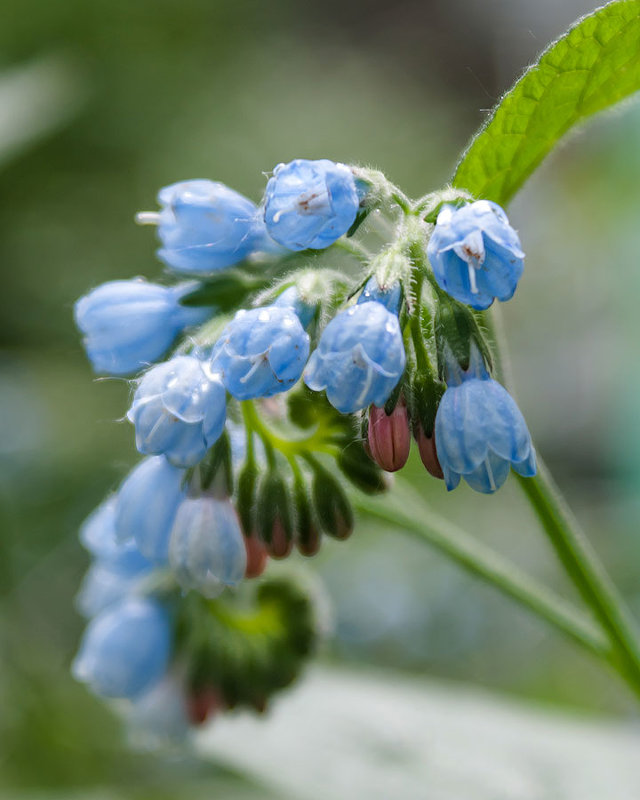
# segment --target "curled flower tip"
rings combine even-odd
[[[436,446],[435,433],[428,437],[421,426],[419,426],[415,435],[421,460],[425,468],[432,476],[439,479],[443,479],[444,475],[439,460]]]
[[[435,430],[438,457],[448,491],[454,489],[462,476],[474,490],[488,494],[495,492],[506,481],[511,465],[518,474],[529,477],[536,473],[535,452],[526,423],[514,400],[500,384],[487,376],[479,378],[471,368],[467,373],[462,373],[461,383],[450,383],[442,398],[436,415]]]
[[[111,607],[93,619],[86,631],[72,668],[74,676],[80,681],[87,683],[94,693],[105,697],[122,698],[134,698],[160,680],[166,671],[170,657],[172,637],[168,614],[165,609],[156,602],[147,598],[126,598],[120,603]]]
[[[189,180],[165,187],[158,193],[158,201],[161,206],[157,223],[158,236],[163,244],[157,255],[167,266],[177,272],[198,275],[211,274],[244,260],[252,252],[257,240],[265,234],[257,206],[245,197],[221,183],[205,180]],[[143,212],[141,221],[146,224],[153,224],[147,212]]]
[[[201,361],[195,357],[186,355],[176,357],[151,369],[143,376],[135,393],[133,403],[127,415],[136,428],[136,446],[141,453],[149,455],[164,454],[170,462],[176,466],[186,468],[198,463],[222,433],[226,416],[226,391],[220,377],[211,371],[207,362]]]
[[[228,500],[218,500],[208,496],[186,498],[179,506],[172,529],[169,546],[169,561],[179,583],[186,588],[194,588],[206,597],[216,597],[228,586],[236,586],[245,575],[247,563],[247,552],[235,510]]]
[[[441,288],[454,298],[479,310],[488,308],[495,298],[504,302],[513,296],[523,271],[524,257],[518,236],[501,207],[487,200],[481,200],[456,208],[446,204],[439,213],[434,231],[428,245],[427,253],[436,280]]]
[[[251,536],[244,536],[244,540],[247,556],[247,560],[245,574],[245,578],[256,578],[263,574],[267,564],[268,558],[268,553],[263,543],[259,540],[257,536],[253,535]]]
[[[354,176],[349,166],[324,159],[314,160],[297,159],[287,164],[278,164],[267,184],[264,201],[264,218],[267,231],[274,240],[290,250],[321,249],[328,247],[349,230],[356,218],[360,201]]]
[[[369,413],[368,438],[368,443],[372,458],[383,470],[390,472],[399,470],[406,464],[410,450],[410,438],[408,414],[406,404],[402,398],[396,405],[392,412],[388,415],[383,407],[372,406]]]
[[[131,375],[159,359],[169,348],[180,331],[188,327],[203,322],[211,313],[209,309],[187,307],[180,305],[180,299],[185,292],[191,290],[192,286],[183,284],[175,287],[167,287],[137,279],[106,282],[75,302],[74,312],[76,325],[84,335],[84,345],[95,372],[114,375]]]
[[[308,387],[315,391],[326,390],[328,401],[341,413],[352,413],[373,404],[383,406],[403,374],[406,359],[402,335],[397,317],[376,301],[366,301],[341,312],[331,320],[321,335],[317,348],[312,354],[304,374],[304,380]]]
[[[309,338],[295,312],[289,307],[270,306],[238,311],[233,320],[226,326],[212,351],[211,360],[211,371],[220,371],[226,388],[236,399],[243,400],[271,396],[288,390],[299,380],[307,360],[309,352]]]
[[[205,686],[191,691],[187,699],[187,708],[189,719],[194,726],[202,725],[210,718],[225,708],[224,698],[216,687],[212,686]]]

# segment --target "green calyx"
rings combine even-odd
[[[191,690],[213,689],[220,694],[226,707],[247,706],[262,711],[273,694],[294,681],[317,645],[316,614],[309,593],[297,582],[280,577],[264,580],[258,584],[244,584],[254,588],[250,591],[245,589],[245,595],[207,600],[195,592],[190,592],[180,605],[180,615],[177,622],[178,657],[187,659],[188,680]]]

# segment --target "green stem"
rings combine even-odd
[[[518,482],[538,517],[568,575],[609,636],[619,655],[628,676],[640,691],[640,644],[637,627],[623,599],[609,577],[556,486],[544,464],[538,460],[538,475],[534,478],[523,478],[517,474]]]
[[[538,475],[534,478],[525,478],[516,474],[519,485],[537,516],[567,574],[610,638],[619,658],[620,670],[640,694],[640,639],[637,626],[624,601],[588,541],[543,462],[538,456]],[[510,379],[507,354],[500,317],[495,314],[486,314],[484,320],[494,344],[497,371],[504,383]]]
[[[441,551],[472,574],[483,579],[494,587],[558,629],[586,649],[615,666],[615,655],[608,641],[593,623],[576,610],[572,605],[546,588],[524,573],[516,566],[453,524],[436,514],[416,498],[412,491],[396,486],[393,494],[399,501],[391,505],[388,497],[381,501],[358,495],[354,500],[355,507],[369,515],[398,527]]]
[[[337,447],[329,442],[331,431],[326,429],[317,429],[312,435],[299,439],[288,439],[278,435],[266,425],[258,413],[252,400],[241,402],[243,418],[246,427],[258,434],[264,443],[267,450],[267,455],[275,449],[279,451],[288,459],[297,455],[301,456],[310,450],[334,456],[338,453]]]

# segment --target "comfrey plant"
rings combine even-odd
[[[182,181],[159,191],[160,211],[139,213],[138,222],[155,226],[161,245],[158,255],[178,283],[166,286],[137,280],[109,282],[76,303],[76,320],[97,373],[132,376],[133,399],[128,414],[142,460],[84,524],[80,538],[94,559],[78,598],[79,609],[90,621],[73,668],[76,676],[103,697],[127,699],[132,720],[171,736],[239,704],[263,710],[273,693],[293,681],[317,642],[317,613],[306,588],[283,574],[259,580],[269,560],[317,553],[324,536],[343,540],[354,530],[354,506],[426,540],[609,663],[635,689],[640,691],[640,647],[632,620],[536,456],[526,421],[500,378],[501,349],[489,310],[513,297],[523,273],[525,251],[503,207],[572,122],[640,87],[638,58],[613,77],[631,39],[640,48],[640,2],[615,2],[584,20],[550,48],[504,99],[462,158],[451,185],[413,201],[377,170],[325,160],[298,159],[275,167],[258,205],[218,182]],[[471,537],[435,515],[400,485],[383,500],[372,498],[390,487],[387,473],[401,470],[409,458],[412,438],[427,472],[452,491],[464,480],[475,492],[495,494],[513,471],[592,615],[584,615]],[[578,88],[560,80],[564,71],[581,77]]]

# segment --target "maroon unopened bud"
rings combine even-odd
[[[291,552],[293,543],[291,536],[286,530],[281,518],[277,517],[273,523],[270,540],[266,545],[267,551],[273,558],[280,559],[286,558]]]
[[[255,536],[244,537],[245,546],[247,554],[247,564],[245,574],[245,578],[255,578],[260,576],[265,570],[268,558],[267,552],[263,543]]]
[[[410,434],[407,408],[405,400],[401,398],[389,416],[383,408],[372,405],[370,409],[368,431],[368,442],[373,460],[385,471],[392,472],[401,469],[405,464],[409,456],[411,439]]]
[[[317,554],[320,548],[321,542],[321,533],[315,526],[311,526],[305,533],[304,537],[300,536],[297,541],[297,546],[300,553],[304,556],[311,557]]]
[[[435,430],[430,438],[428,437],[421,426],[418,426],[415,434],[421,459],[423,464],[429,473],[434,477],[440,479],[444,478],[443,472],[438,459],[435,438]]]
[[[192,724],[197,725],[202,725],[210,717],[224,708],[224,702],[220,693],[214,686],[206,686],[193,691],[189,696],[187,700],[187,713]]]

